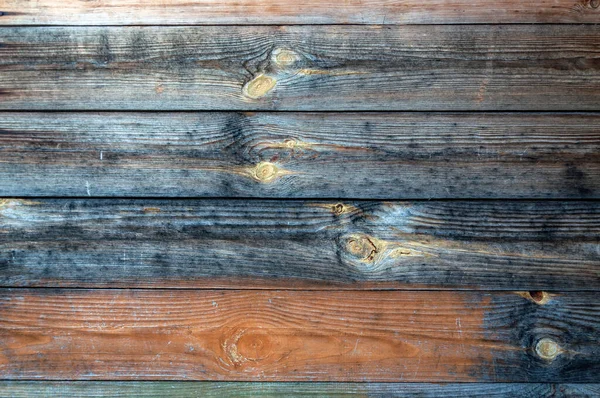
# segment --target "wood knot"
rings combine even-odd
[[[538,356],[542,359],[547,361],[551,361],[555,359],[562,351],[560,347],[557,342],[550,338],[543,338],[538,341],[535,347],[535,351]]]
[[[294,149],[295,148],[299,145],[298,141],[297,141],[293,139],[288,139],[284,140],[284,146],[290,149]]]
[[[268,162],[262,162],[255,166],[252,174],[253,178],[260,182],[266,183],[274,180],[278,175],[278,170],[277,166],[272,163]]]
[[[527,292],[518,292],[519,295],[528,300],[539,305],[543,305],[549,302],[551,298],[551,296],[549,293],[541,291],[529,291]]]
[[[293,65],[300,60],[300,56],[293,51],[285,49],[275,49],[272,54],[272,59],[274,63],[278,66],[283,67],[288,67]]]
[[[348,253],[364,262],[373,263],[377,256],[381,251],[381,248],[376,244],[377,240],[373,238],[366,235],[353,235],[347,239],[346,244],[346,249]]]
[[[531,300],[537,304],[541,305],[545,304],[549,301],[550,297],[548,293],[541,291],[530,291],[528,293],[531,298]]]
[[[263,331],[255,331],[243,329],[237,329],[222,345],[223,350],[234,366],[241,366],[249,362],[254,363],[262,361],[266,359],[272,354],[273,344],[269,335]]]
[[[276,79],[270,76],[263,74],[259,74],[253,79],[245,84],[242,90],[243,94],[247,97],[253,99],[257,99],[263,97],[275,87],[277,83]]]
[[[338,203],[332,206],[332,210],[333,214],[337,216],[342,215],[346,211],[345,207],[342,203]]]
[[[594,9],[598,9],[600,6],[600,0],[590,0],[589,4],[590,8]]]

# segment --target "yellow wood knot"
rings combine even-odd
[[[262,74],[260,74],[253,79],[245,84],[242,91],[245,96],[253,99],[257,99],[263,97],[275,87],[277,83],[276,79],[272,77]]]
[[[548,293],[541,291],[532,291],[528,292],[529,296],[534,303],[541,305],[545,304],[550,300],[550,296]]]
[[[284,146],[290,149],[293,149],[299,145],[298,141],[297,141],[293,139],[287,139],[285,140],[284,141]]]
[[[551,300],[552,295],[546,292],[540,291],[526,291],[524,292],[517,292],[518,295],[530,301],[539,305],[543,305],[547,303]]]
[[[335,215],[342,215],[346,210],[345,206],[341,203],[338,203],[336,204],[331,207],[332,211]]]
[[[557,342],[549,338],[543,338],[536,343],[535,350],[536,354],[541,358],[548,361],[552,361],[561,353],[561,349]]]
[[[279,66],[283,67],[287,67],[292,65],[296,63],[300,58],[298,54],[290,50],[284,49],[278,49],[273,52],[273,59],[275,63]]]
[[[277,166],[272,163],[268,162],[260,162],[253,170],[252,175],[255,179],[261,182],[271,182],[279,175]]]
[[[357,235],[349,237],[346,243],[346,248],[349,253],[354,256],[365,262],[373,262],[382,249],[377,246],[377,240],[371,237],[364,235]]]

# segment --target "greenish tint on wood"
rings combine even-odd
[[[504,383],[482,384],[465,383],[457,384],[395,383],[324,383],[320,382],[302,383],[236,382],[72,382],[0,381],[0,395],[15,398],[42,397],[119,397],[162,398],[166,397],[181,398],[196,398],[295,397],[321,397],[325,398],[348,397],[397,397],[434,398],[443,397],[454,398],[458,397],[539,398],[595,397],[600,396],[600,384],[536,384]]]

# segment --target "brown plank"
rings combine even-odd
[[[541,0],[534,2],[515,0],[480,0],[476,2],[461,0],[431,0],[426,2],[415,0],[347,0],[343,2],[316,0],[295,1],[287,0],[199,0],[191,2],[187,0],[156,0],[152,1],[130,0],[97,0],[92,2],[77,0],[39,0],[33,1],[3,0],[0,10],[0,25],[16,24],[21,25],[88,25],[221,24],[412,24],[513,23],[600,23],[600,3],[596,0]]]
[[[595,293],[555,294],[547,301],[537,303],[513,293],[437,292],[384,291],[372,292],[270,291],[85,290],[16,289],[3,291],[0,312],[0,371],[4,379],[46,379],[319,381],[449,382],[454,381],[527,382],[592,382],[597,380],[600,362],[597,356],[600,310]]]
[[[4,28],[0,33],[0,110],[219,110],[406,110],[467,111],[471,110],[600,111],[600,25],[506,25],[332,26],[77,27]]]
[[[584,290],[597,291],[600,287],[600,202],[457,201],[453,202],[378,202],[203,200],[66,200],[48,199],[20,200],[4,199],[0,205],[0,285],[6,286],[141,287],[204,288],[229,287],[245,288],[402,289]]]
[[[24,197],[28,196],[209,197],[316,198],[347,197],[360,199],[533,198],[600,198],[600,114],[462,113],[92,113],[19,113],[0,113],[0,191],[3,196]]]
[[[43,381],[0,381],[0,394],[11,398],[44,397],[52,398],[69,396],[82,397],[154,397],[161,398],[168,397],[191,398],[204,397],[208,398],[301,397],[344,397],[348,396],[369,397],[404,397],[435,398],[446,397],[453,398],[466,396],[471,397],[506,397],[541,398],[592,397],[600,395],[600,384],[552,384],[530,383],[453,383],[447,384],[425,383],[338,383],[316,382],[307,383],[263,382],[114,382],[80,381],[59,382]]]

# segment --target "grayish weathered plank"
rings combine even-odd
[[[600,198],[600,114],[563,114],[495,113],[479,114],[395,113],[105,113],[0,113],[0,195],[12,197],[41,196],[228,197],[401,199],[464,198]]]
[[[416,26],[228,26],[188,27],[63,27],[5,28],[0,33],[0,109],[143,110],[490,110],[600,110],[600,25],[508,25]]]
[[[180,287],[301,288],[305,287],[338,288],[475,288],[509,290],[598,290],[600,286],[600,202],[388,202],[269,201],[223,200],[68,200],[46,199],[25,200],[7,199],[0,204],[0,282],[3,286]]]

